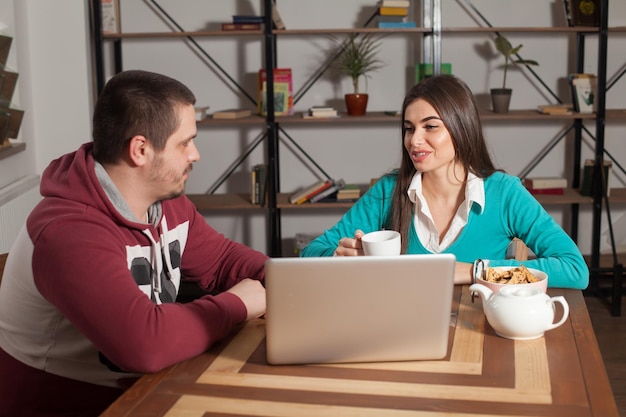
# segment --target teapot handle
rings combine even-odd
[[[561,319],[556,323],[554,323],[550,324],[546,330],[551,330],[556,328],[562,325],[568,317],[569,313],[569,306],[567,302],[563,296],[556,296],[549,299],[552,304],[554,309],[554,303],[557,302],[561,304],[563,308],[563,315]]]

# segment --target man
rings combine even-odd
[[[181,83],[166,76],[142,71],[125,71],[112,78],[104,88],[95,108],[93,119],[93,141],[52,162],[42,175],[41,192],[44,198],[32,212],[10,251],[0,290],[0,416],[97,415],[141,374],[153,372],[201,353],[243,321],[265,313],[264,264],[267,256],[225,238],[210,227],[183,194],[186,180],[199,154],[194,142],[196,128],[193,93]],[[182,276],[199,284],[212,293],[187,304],[175,303]]]

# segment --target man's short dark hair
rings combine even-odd
[[[196,100],[191,90],[182,83],[165,75],[139,70],[129,70],[117,74],[108,81],[97,100],[93,116],[93,128],[94,158],[101,163],[114,163],[118,161],[131,138],[137,135],[143,135],[157,151],[162,151],[168,138],[180,125],[178,110],[180,106],[194,105]]]

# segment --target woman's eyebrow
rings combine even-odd
[[[437,116],[429,116],[424,118],[419,122],[426,122],[432,120],[441,120],[441,118]]]

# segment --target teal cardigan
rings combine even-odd
[[[453,253],[459,262],[471,263],[478,259],[488,259],[491,266],[516,266],[522,263],[528,267],[545,271],[549,276],[548,281],[549,287],[557,287],[583,289],[588,286],[589,270],[576,244],[523,186],[519,178],[501,172],[497,172],[485,179],[485,206],[483,211],[477,203],[472,205],[467,223],[456,240],[443,253]],[[300,254],[305,257],[332,256],[341,238],[354,236],[355,231],[359,229],[366,233],[389,227],[392,194],[397,178],[395,173],[384,176],[360,198],[338,223],[310,243]],[[538,257],[522,262],[506,258],[507,247],[514,237],[520,238]],[[431,254],[419,241],[412,220],[410,228],[407,254]]]

